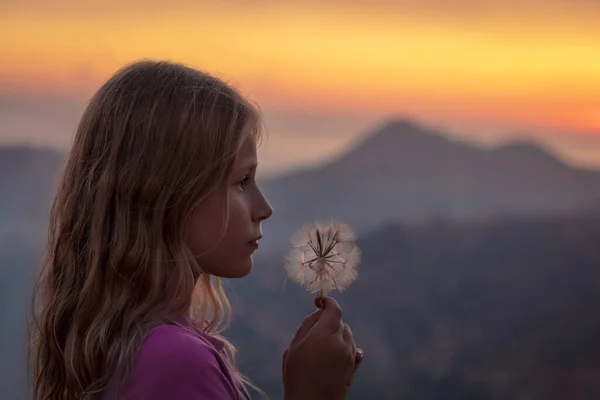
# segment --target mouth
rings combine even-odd
[[[263,237],[261,236],[258,237],[248,242],[250,245],[256,248],[260,247],[259,246],[258,241]]]

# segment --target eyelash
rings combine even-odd
[[[250,177],[248,176],[244,176],[237,183],[239,187],[243,190],[245,185],[250,179]]]

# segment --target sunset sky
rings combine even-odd
[[[262,157],[267,170],[279,171],[340,152],[384,118],[399,115],[447,130],[453,135],[491,144],[521,134],[542,141],[570,161],[600,167],[600,1],[570,0],[496,0],[462,1],[432,0],[234,1],[86,1],[0,0],[0,141],[41,143],[68,148],[77,119],[87,97],[116,69],[126,62],[141,58],[159,58],[180,61],[208,71],[231,82],[260,104],[266,116],[269,138]]]

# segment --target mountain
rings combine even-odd
[[[38,147],[18,146],[0,146],[0,240],[4,235],[29,234],[37,232],[46,225],[52,196],[54,192],[64,158],[64,154],[54,149]]]
[[[27,322],[31,303],[34,278],[41,254],[41,247],[39,242],[25,240],[21,237],[0,239],[0,365],[0,399],[15,400],[26,400],[32,397],[28,395],[27,386],[27,347],[28,343]],[[38,236],[33,232],[29,232],[29,235]]]
[[[333,293],[344,309],[344,318],[352,327],[357,344],[365,350],[365,357],[348,399],[435,399],[500,400],[524,399],[537,400],[592,400],[600,397],[600,317],[596,311],[600,299],[600,248],[600,211],[568,216],[519,217],[467,222],[438,221],[416,225],[389,224],[363,236],[358,243],[363,253],[357,281],[341,294]],[[281,398],[281,354],[303,317],[313,310],[311,296],[289,283],[282,292],[281,255],[274,255],[258,265],[245,280],[225,282],[235,309],[233,327],[225,333],[238,347],[240,369],[273,398]],[[2,262],[11,268],[0,270],[0,300],[3,328],[0,332],[0,398],[19,400],[28,398],[25,388],[25,314],[31,283],[31,270],[40,249],[24,246],[0,247]]]
[[[493,149],[480,148],[465,142],[453,141],[442,133],[405,120],[396,120],[383,125],[345,154],[329,163],[264,182],[264,192],[274,207],[276,216],[264,224],[275,240],[265,242],[269,249],[279,248],[286,244],[285,240],[301,225],[318,218],[336,218],[351,224],[360,231],[365,231],[391,220],[417,223],[440,217],[463,220],[505,215],[522,215],[573,211],[588,207],[600,200],[600,172],[576,168],[563,163],[548,151],[533,143],[517,142]]]
[[[504,218],[467,222],[438,221],[416,225],[388,224],[366,235],[357,242],[363,253],[358,280],[341,294],[333,293],[344,309],[344,318],[352,327],[357,344],[365,350],[365,358],[350,398],[355,399],[458,399],[491,400],[527,399],[535,400],[600,399],[600,317],[596,311],[600,298],[600,248],[600,211],[570,215]],[[255,280],[235,289],[237,316],[229,336],[239,346],[242,368],[275,398],[279,391],[279,357],[271,357],[257,365],[260,354],[280,354],[299,322],[312,308],[311,296],[296,287],[288,285],[282,294],[282,255],[259,264],[249,278]],[[278,284],[264,285],[266,275]]]
[[[571,167],[538,145],[521,141],[489,150],[446,138],[442,133],[403,120],[386,123],[342,156],[326,164],[263,183],[266,194],[275,207],[275,216],[265,224],[265,238],[255,260],[256,268],[246,279],[227,283],[236,315],[229,336],[239,347],[241,368],[275,399],[280,392],[280,353],[301,320],[313,308],[310,296],[288,283],[283,291],[282,250],[292,230],[316,217],[336,217],[358,228],[363,257],[358,281],[338,298],[366,356],[350,398],[460,399],[496,400],[519,399],[568,399],[581,400],[600,398],[600,351],[596,340],[600,331],[596,310],[599,301],[600,212],[580,211],[600,206],[600,173]],[[65,154],[50,149],[0,146],[0,318],[3,322],[0,339],[0,398],[25,399],[25,313],[47,223],[47,212]]]
[[[0,398],[13,400],[28,399],[27,386],[27,337],[26,322],[32,295],[34,275],[40,259],[42,247],[42,241],[45,236],[51,199],[54,192],[64,155],[56,150],[47,148],[20,146],[0,146],[0,320],[2,324],[0,331]]]
[[[600,171],[584,170],[567,165],[538,144],[517,141],[495,149],[481,148],[471,144],[449,139],[446,134],[399,118],[385,123],[343,155],[323,165],[262,182],[263,190],[275,209],[275,217],[265,223],[266,236],[263,245],[267,252],[287,245],[287,238],[301,225],[317,218],[336,218],[352,224],[361,233],[392,220],[417,223],[440,217],[462,220],[502,215],[517,215],[575,211],[600,202]],[[39,226],[44,224],[64,154],[52,149],[23,147],[0,147],[0,219],[5,230],[9,227]]]

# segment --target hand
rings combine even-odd
[[[342,322],[342,311],[338,303],[329,297],[315,299],[316,307],[323,307],[306,317],[298,329],[288,348],[283,355],[283,381],[286,400],[330,400],[345,399],[351,386],[353,377],[363,357],[362,351],[356,349],[352,333],[348,325]]]

